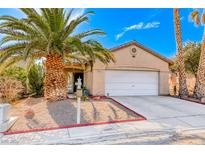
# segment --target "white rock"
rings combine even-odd
[[[0,132],[4,132],[8,130],[16,121],[18,118],[16,117],[10,117],[9,120],[1,124],[0,125]]]

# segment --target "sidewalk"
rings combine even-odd
[[[180,131],[193,129],[192,127],[188,128],[189,127],[181,127],[179,128],[164,124],[152,121],[135,121],[137,122],[132,122],[120,123],[101,125],[81,127],[74,128],[62,129],[46,131],[26,133],[21,134],[5,135],[1,138],[1,144],[99,144],[107,141],[123,139],[127,139],[133,137],[137,137],[141,138],[146,137],[146,140],[152,140],[153,137],[159,139],[164,136],[168,137],[173,134]]]

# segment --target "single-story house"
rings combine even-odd
[[[147,48],[140,44],[135,41],[133,41],[117,47],[110,50],[114,55],[117,63],[110,63],[106,65],[98,61],[94,64],[92,72],[90,66],[85,66],[80,68],[76,68],[70,75],[69,82],[69,92],[75,92],[75,84],[76,80],[80,77],[83,79],[83,83],[89,91],[91,95],[119,96],[124,96],[147,95],[165,95],[169,94],[169,67],[173,62],[169,59]]]

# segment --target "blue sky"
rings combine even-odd
[[[107,48],[112,48],[127,42],[134,40],[155,51],[167,57],[172,57],[176,52],[176,48],[174,28],[173,19],[173,9],[156,9],[158,8],[150,9],[97,9],[91,8],[93,9],[76,9],[74,13],[74,18],[78,16],[87,11],[91,10],[95,12],[95,15],[91,15],[89,23],[82,25],[77,29],[76,33],[86,30],[95,28],[99,28],[105,32],[106,32],[106,36],[95,36],[94,38],[98,40]],[[189,14],[194,9],[180,9],[183,42],[192,41],[201,41],[203,32],[203,27],[197,28],[194,23],[190,21]],[[0,9],[0,15],[11,15],[20,18],[24,15],[17,9]]]

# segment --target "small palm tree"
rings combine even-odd
[[[205,96],[205,31],[204,31],[202,39],[201,53],[200,56],[199,64],[197,72],[196,82],[194,92],[194,97],[199,98],[199,99],[204,96]],[[197,26],[204,25],[205,23],[205,9],[202,10],[196,9],[190,14],[192,21],[194,21]]]
[[[183,97],[188,95],[188,91],[186,81],[185,67],[183,57],[183,53],[184,55],[183,51],[181,35],[181,27],[180,20],[179,9],[174,9],[174,18],[175,30],[175,34],[177,45],[178,53],[177,57],[178,63],[179,81],[179,96],[182,96]]]
[[[67,11],[64,9],[50,8],[40,9],[38,10],[30,8],[25,9],[20,9],[27,17],[20,19],[10,16],[0,16],[0,33],[4,34],[1,42],[0,63],[3,67],[6,67],[13,64],[17,62],[26,60],[33,59],[45,58],[44,66],[45,66],[44,95],[47,99],[58,100],[65,99],[67,94],[67,74],[64,69],[69,57],[74,54],[78,54],[78,57],[85,58],[84,62],[94,62],[96,58],[105,63],[107,63],[114,60],[112,54],[106,49],[97,41],[85,39],[87,37],[93,35],[104,35],[105,33],[98,29],[91,30],[76,34],[73,33],[79,25],[88,21],[88,15],[94,12],[87,12],[77,18],[72,20],[73,10]]]

